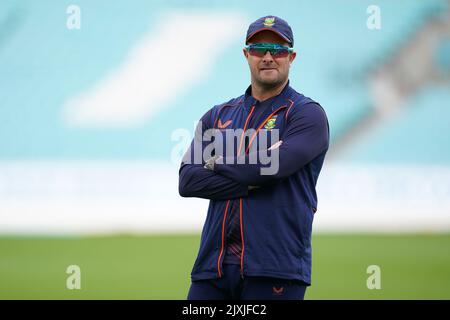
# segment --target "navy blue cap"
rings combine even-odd
[[[284,20],[278,17],[274,16],[264,16],[255,21],[251,23],[247,31],[246,44],[247,44],[249,39],[259,32],[266,30],[271,31],[277,34],[289,43],[292,48],[294,44],[293,32],[291,28],[288,23]]]

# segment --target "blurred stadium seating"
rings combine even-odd
[[[450,165],[450,137],[449,126],[450,110],[444,101],[450,101],[450,92],[449,88],[430,87],[413,97],[406,108],[394,118],[387,121],[368,137],[364,141],[361,145],[355,145],[347,156],[348,161],[364,163],[392,163],[408,165],[414,164],[435,165]]]
[[[381,30],[371,30],[366,27],[368,1],[329,1],[312,4],[302,1],[288,1],[275,6],[269,1],[256,2],[184,1],[118,1],[110,5],[97,1],[77,1],[81,14],[81,29],[67,29],[67,4],[50,1],[5,1],[0,10],[0,25],[4,26],[0,35],[0,120],[0,174],[2,181],[0,190],[5,218],[3,232],[93,232],[98,231],[200,229],[206,202],[188,200],[191,216],[179,213],[185,202],[178,197],[176,190],[177,157],[173,154],[178,141],[173,135],[177,130],[192,131],[194,124],[208,108],[241,94],[249,83],[248,69],[241,51],[245,31],[249,22],[269,11],[288,20],[294,28],[298,57],[291,72],[291,84],[299,91],[319,101],[327,111],[331,128],[332,142],[328,163],[319,182],[324,194],[319,200],[335,214],[341,211],[330,197],[337,192],[335,173],[346,169],[335,168],[335,163],[366,165],[431,164],[448,164],[448,129],[445,118],[438,114],[447,110],[439,101],[445,101],[448,85],[428,83],[416,97],[408,96],[401,114],[379,122],[370,130],[362,126],[367,139],[355,139],[363,133],[352,131],[370,118],[376,108],[370,82],[373,71],[384,66],[425,24],[448,10],[448,3],[442,0],[422,1],[378,1],[382,20]],[[446,41],[442,40],[434,56],[439,70],[446,70]],[[31,197],[41,214],[26,219],[31,209],[21,199]],[[116,212],[117,220],[111,219],[105,224],[91,224],[93,216],[103,221],[105,214]],[[155,189],[153,184],[159,176],[166,177]],[[379,207],[379,211],[389,214],[389,208]],[[124,213],[122,208],[131,208],[132,213]],[[319,218],[316,225],[319,229],[323,222]],[[450,207],[447,200],[441,211]],[[339,145],[345,139],[346,149]],[[84,212],[77,217],[73,212]]]
[[[1,121],[0,158],[5,159],[155,159],[167,160],[173,145],[166,140],[175,128],[190,128],[206,109],[241,93],[249,81],[248,71],[241,53],[246,24],[257,16],[265,14],[270,1],[259,1],[256,10],[252,1],[245,5],[235,1],[230,6],[220,5],[216,2],[193,1],[189,11],[185,9],[190,1],[119,1],[109,6],[101,2],[78,1],[82,14],[82,26],[80,30],[68,30],[65,26],[65,3],[56,4],[52,1],[4,1],[0,10],[0,22],[3,26],[0,41],[0,78],[2,107],[0,113]],[[382,10],[382,30],[375,31],[365,28],[367,1],[347,1],[344,9],[341,1],[320,2],[313,5],[302,1],[282,3],[271,11],[289,20],[295,32],[298,59],[292,71],[291,82],[300,91],[318,100],[326,108],[332,128],[332,139],[337,139],[357,122],[372,107],[367,86],[367,71],[377,66],[421,25],[423,19],[445,5],[445,1],[377,1]],[[197,17],[197,10],[223,13],[224,21],[234,16],[246,18],[234,18],[233,27],[242,27],[217,55],[207,70],[198,70],[208,74],[190,84],[187,78],[182,82],[190,90],[184,90],[181,85],[174,87],[174,97],[162,102],[156,113],[142,113],[142,120],[124,128],[118,123],[107,125],[81,118],[73,128],[70,116],[77,117],[72,113],[64,113],[68,102],[85,93],[99,90],[103,80],[128,61],[131,50],[157,30],[159,25],[171,19],[170,12],[181,12],[187,28]],[[159,74],[150,75],[142,81],[148,81],[148,91],[152,91],[152,81],[163,77],[164,69],[191,62],[183,60],[183,52],[190,48],[181,40],[161,49],[156,42],[151,49],[162,55],[166,52],[176,52],[177,62],[154,70]],[[202,40],[193,36],[188,45],[202,47]],[[214,45],[219,45],[221,40],[216,38]],[[122,90],[130,90],[124,82]],[[123,110],[133,107],[122,105]]]

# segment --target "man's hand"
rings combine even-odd
[[[216,155],[212,157],[205,162],[204,168],[209,170],[214,171],[214,166],[215,162],[221,158],[222,158],[222,156]]]
[[[279,140],[279,141],[272,145],[268,150],[272,150],[277,149],[280,145],[281,147],[281,145],[283,141],[281,140]]]
[[[283,140],[281,140],[277,142],[271,146],[268,150],[273,150],[279,148],[280,145],[281,147],[282,141]],[[260,186],[248,186],[248,189],[249,191],[260,188]]]

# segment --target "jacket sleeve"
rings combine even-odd
[[[258,161],[254,164],[249,164],[250,155],[231,158],[225,158],[222,162],[215,165],[214,170],[222,175],[242,184],[256,186],[271,182],[276,179],[280,179],[288,177],[303,167],[328,149],[329,143],[329,130],[328,121],[325,112],[320,105],[314,103],[310,103],[300,107],[291,115],[284,134],[281,138],[282,143],[276,152],[268,152],[268,157],[273,156],[270,163],[263,165]],[[275,170],[273,174],[261,174],[261,169],[273,165],[276,159],[278,164],[278,170]]]
[[[248,186],[235,181],[229,178],[203,167],[207,159],[203,159],[203,153],[207,145],[212,142],[203,139],[203,135],[208,128],[212,128],[211,121],[211,109],[202,118],[196,128],[195,136],[189,148],[183,158],[179,172],[179,194],[183,197],[196,197],[214,200],[225,200],[242,197],[246,197],[248,192]]]

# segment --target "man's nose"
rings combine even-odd
[[[266,51],[265,55],[263,57],[263,63],[271,63],[273,62],[273,58],[271,54],[270,55],[270,51]]]

